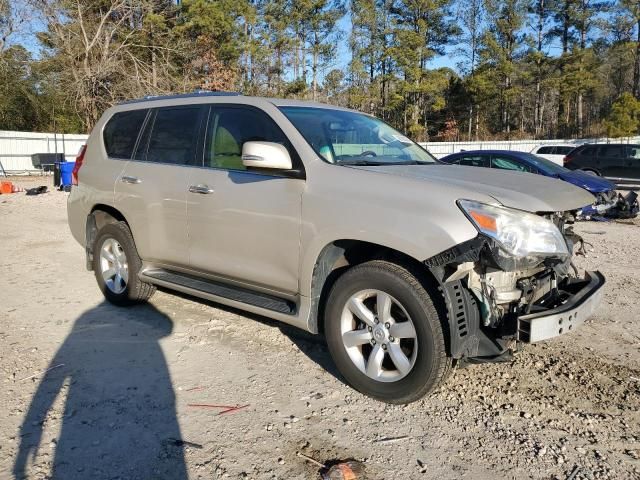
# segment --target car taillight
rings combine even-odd
[[[563,165],[567,165],[571,160],[572,159],[568,156],[565,156],[563,159]]]
[[[72,173],[72,185],[78,185],[78,175],[80,168],[82,165],[84,160],[86,149],[86,144],[81,147],[79,152],[75,160],[75,164]]]

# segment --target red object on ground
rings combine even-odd
[[[249,406],[249,404],[245,405],[237,406],[224,405],[204,404],[188,404],[187,406],[191,407],[210,408],[225,409],[218,413],[219,416],[226,413],[230,413],[238,410],[243,409]]]
[[[4,181],[0,182],[0,193],[5,194],[9,194],[14,192],[13,187],[14,189],[12,182],[7,181]]]

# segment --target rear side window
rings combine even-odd
[[[466,155],[461,157],[456,161],[459,165],[481,167],[489,167],[489,162],[488,157],[480,155]]]
[[[621,158],[623,155],[622,150],[623,152],[623,147],[618,145],[610,145],[606,146],[600,147],[599,156]]]
[[[555,147],[550,146],[546,146],[544,147],[540,147],[537,152],[539,154],[552,154],[554,153],[554,149]]]
[[[145,161],[169,164],[186,165],[195,165],[195,161],[202,109],[199,105],[191,107],[180,107],[160,108],[156,113],[148,143],[147,152],[144,157]]]
[[[148,110],[144,109],[115,113],[104,127],[103,134],[104,145],[108,156],[113,158],[130,159],[138,137],[139,132],[142,126]]]

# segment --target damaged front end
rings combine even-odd
[[[626,219],[635,218],[638,214],[640,210],[640,206],[638,202],[638,194],[634,191],[628,192],[625,196],[612,190],[607,192],[603,192],[596,195],[596,201],[591,205],[586,206],[576,212],[576,220],[587,220],[604,218],[605,219]]]
[[[574,330],[589,317],[600,303],[605,278],[598,272],[586,272],[582,278],[572,262],[573,248],[582,241],[570,228],[575,212],[540,215],[468,201],[460,201],[460,207],[479,231],[479,236],[433,257],[424,262],[439,282],[449,317],[449,349],[453,358],[480,361],[497,361],[508,359],[519,343],[530,343],[548,339]]]

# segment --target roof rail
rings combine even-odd
[[[120,105],[127,104],[137,103],[156,100],[166,100],[186,98],[191,98],[215,96],[238,96],[243,95],[239,92],[211,91],[201,90],[197,90],[193,92],[180,94],[160,95],[149,95],[141,98],[123,101],[119,103]]]

